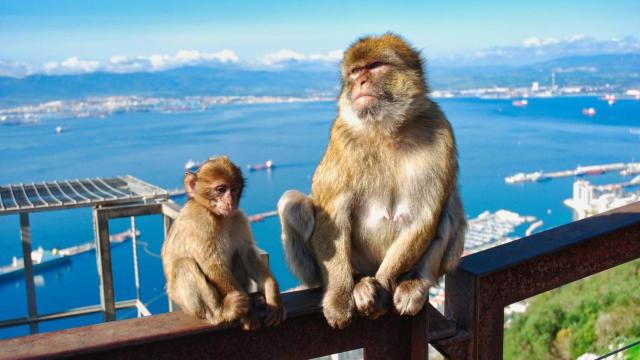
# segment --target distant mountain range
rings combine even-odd
[[[338,65],[316,69],[309,67],[289,67],[278,70],[261,70],[232,67],[187,66],[158,72],[111,73],[99,72],[71,75],[32,75],[21,78],[0,77],[0,103],[2,107],[60,99],[84,98],[90,96],[121,95],[170,96],[207,95],[254,95],[299,96],[336,95],[340,90]],[[562,57],[529,65],[513,66],[446,66],[439,62],[428,63],[427,75],[432,89],[457,89],[500,86],[511,87],[530,86],[534,80],[543,85],[549,85],[552,71],[556,73],[556,81],[559,86],[588,85],[603,86],[607,84],[619,88],[640,87],[640,53]]]
[[[619,89],[623,88],[640,87],[640,53],[633,53],[629,54],[611,54],[563,57],[527,65],[515,66],[459,66],[451,67],[435,64],[429,67],[428,77],[433,89],[457,89],[498,86],[503,87],[513,87],[530,86],[532,82],[538,81],[541,86],[550,85],[552,72],[556,73],[556,85],[561,86],[606,86],[606,84]]]

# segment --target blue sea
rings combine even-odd
[[[149,113],[120,114],[105,118],[49,120],[32,126],[0,126],[0,184],[9,184],[95,177],[110,177],[129,174],[156,185],[171,189],[181,186],[184,163],[188,160],[203,160],[213,155],[227,154],[240,166],[272,160],[278,166],[271,171],[245,172],[248,184],[240,207],[248,214],[273,210],[280,195],[287,189],[309,190],[311,177],[327,143],[330,125],[336,113],[336,102],[300,103],[220,106],[206,112],[169,114]],[[504,177],[519,172],[573,170],[575,166],[640,160],[640,137],[628,130],[640,127],[640,101],[620,100],[612,106],[594,97],[560,98],[530,99],[526,108],[513,107],[510,100],[444,99],[438,101],[454,127],[460,158],[460,183],[466,212],[471,218],[486,210],[508,209],[524,215],[533,215],[544,221],[544,230],[572,221],[572,212],[561,203],[571,196],[573,178],[515,185],[505,185]],[[75,257],[67,264],[36,275],[37,309],[42,314],[100,303],[95,255],[87,253]],[[81,209],[31,214],[33,247],[62,248],[91,241],[93,233],[90,209]],[[159,215],[137,218],[142,235],[140,239],[148,243],[147,253],[140,245],[139,253],[142,299],[153,313],[166,312],[167,307],[161,263],[158,257],[162,243],[162,221]],[[254,234],[260,247],[269,253],[271,267],[283,290],[295,286],[296,281],[286,268],[281,249],[278,219],[273,217],[252,225]],[[121,300],[135,298],[131,242],[112,250],[116,299]],[[22,279],[0,281],[0,320],[27,316],[25,288]],[[18,215],[0,216],[0,265],[11,263],[12,256],[21,257]],[[102,315],[95,315],[40,323],[41,332],[100,322]],[[587,178],[594,183],[620,182],[626,179],[616,173]],[[28,327],[0,329],[0,338],[28,334]],[[129,219],[110,221],[112,234],[129,228]],[[135,309],[118,311],[118,319],[136,317]],[[581,115],[581,108],[595,107],[597,115],[591,118]],[[70,130],[55,134],[56,125]]]

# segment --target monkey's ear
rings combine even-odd
[[[195,195],[195,189],[197,180],[197,176],[195,173],[189,172],[185,172],[184,181],[184,187],[186,194],[187,192],[188,197],[193,198]]]

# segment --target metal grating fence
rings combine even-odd
[[[99,178],[79,180],[69,180],[24,184],[19,184],[0,186],[0,215],[78,207],[91,207],[106,204],[120,204],[132,202],[161,199],[165,200],[169,198],[169,193],[163,189],[140,180],[130,175],[113,178]]]
[[[0,319],[0,328],[28,324],[32,333],[39,332],[39,322],[100,312],[104,314],[105,321],[114,321],[116,309],[136,307],[140,316],[146,316],[151,314],[140,299],[138,269],[135,216],[163,214],[165,237],[172,220],[178,213],[179,207],[169,199],[170,192],[129,175],[119,177],[52,181],[39,183],[5,185],[0,187],[0,215],[19,214],[23,258],[20,266],[24,274],[28,316],[11,319]],[[94,225],[96,257],[100,287],[100,305],[87,306],[48,314],[39,314],[37,310],[33,268],[31,234],[29,214],[33,212],[69,209],[82,207],[91,208]],[[109,231],[109,218],[131,217],[133,257],[136,289],[136,299],[115,301],[111,263]]]

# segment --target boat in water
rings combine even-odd
[[[512,101],[512,105],[516,107],[526,107],[528,104],[528,100],[526,99],[522,99],[520,100],[514,100]]]
[[[251,171],[268,170],[274,168],[275,166],[272,160],[269,160],[262,164],[251,164],[247,165],[247,168]]]
[[[601,96],[601,100],[607,101],[608,105],[611,106],[615,104],[616,100],[616,95],[612,94],[605,94],[602,98]]]
[[[60,250],[56,248],[49,250],[39,247],[31,252],[32,268],[34,274],[48,268],[63,264],[70,262],[72,256],[91,251],[95,251],[96,243],[92,241],[83,244],[66,248]],[[24,274],[24,259],[13,256],[12,263],[8,265],[0,266],[0,280],[13,277],[19,275]],[[132,230],[130,229],[123,232],[112,235],[109,237],[112,247],[123,243],[132,238]],[[140,236],[140,231],[136,231],[136,235]]]
[[[184,168],[184,170],[187,172],[195,172],[199,169],[202,164],[202,163],[194,161],[191,159],[190,159],[185,163]]]
[[[95,241],[91,241],[86,243],[62,249],[57,252],[64,256],[71,256],[76,255],[87,252],[94,251],[96,247]],[[110,243],[112,248],[123,243],[132,238],[132,230],[128,228],[128,230],[109,236]],[[136,229],[136,235],[137,237],[141,235],[140,231]]]
[[[582,110],[582,114],[586,116],[592,117],[596,115],[596,111],[595,108],[591,107],[589,108],[583,108]]]
[[[68,256],[60,254],[58,249],[46,250],[41,247],[39,247],[31,252],[32,268],[34,273],[54,266],[69,262],[71,260]],[[24,258],[18,258],[14,256],[11,264],[0,267],[0,280],[23,274],[24,274]]]

